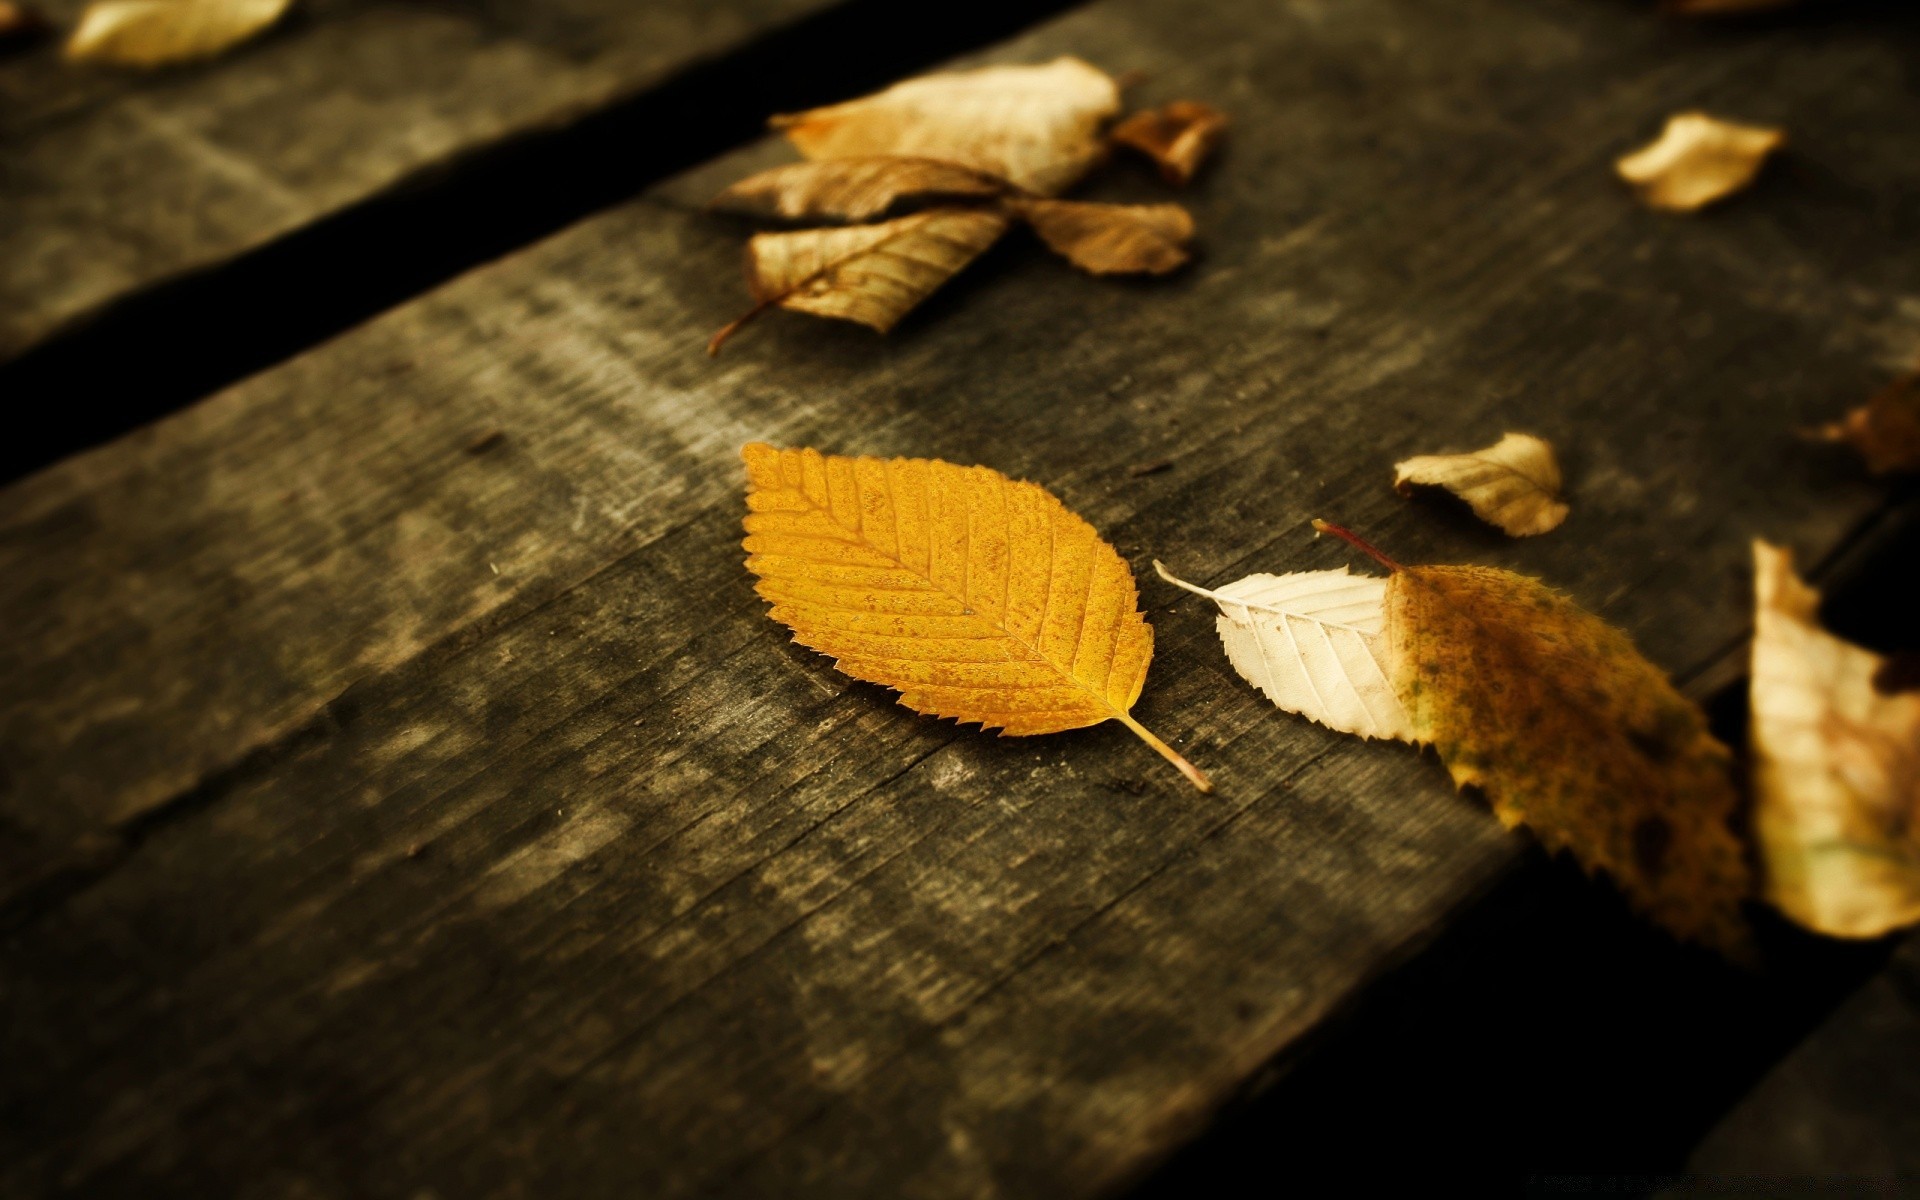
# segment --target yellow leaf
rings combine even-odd
[[[1152,654],[1152,631],[1138,610],[1135,586],[1126,562],[1084,521],[1042,488],[982,467],[965,468],[938,460],[851,458],[752,444],[743,449],[749,480],[746,547],[759,594],[773,605],[770,616],[793,629],[797,642],[834,657],[840,671],[900,691],[901,703],[919,712],[1002,730],[1005,735],[1038,735],[1118,720],[1163,755],[1204,792],[1212,789],[1205,776],[1133,719],[1129,711],[1141,691]]]
[[[1841,421],[1828,424],[1815,432],[1815,436],[1852,445],[1865,460],[1868,470],[1875,474],[1920,471],[1920,373],[1896,381],[1875,395],[1867,404],[1853,410]]]
[[[1346,568],[1283,575],[1252,574],[1213,591],[1177,579],[1157,560],[1155,570],[1171,584],[1215,601],[1221,611],[1215,625],[1233,668],[1281,709],[1302,715],[1334,730],[1374,738],[1414,741],[1410,721],[1384,665],[1385,579],[1350,575]]]
[[[1549,849],[1568,851],[1590,871],[1608,873],[1635,907],[1679,937],[1716,947],[1736,959],[1750,956],[1750,934],[1740,907],[1750,890],[1748,866],[1729,824],[1737,805],[1729,751],[1709,734],[1704,716],[1621,633],[1534,579],[1497,569],[1468,566],[1401,567],[1340,528],[1315,521],[1315,527],[1353,542],[1392,568],[1385,593],[1387,664],[1417,740],[1432,743],[1458,785],[1479,787],[1504,825],[1527,825]]]
[[[1756,618],[1751,681],[1751,722],[1756,831],[1765,868],[1767,898],[1794,920],[1823,934],[1872,938],[1920,920],[1920,694],[1882,695],[1873,683],[1885,660],[1824,631],[1817,622],[1819,595],[1793,573],[1790,553],[1756,540]]]
[[[1115,127],[1109,136],[1111,141],[1140,151],[1154,160],[1168,183],[1180,186],[1190,183],[1204,161],[1223,137],[1227,126],[1226,116],[1215,108],[1198,102],[1181,100],[1173,102],[1158,110],[1145,110],[1131,115]]]
[[[1650,208],[1689,213],[1739,192],[1755,179],[1766,159],[1786,142],[1783,130],[1738,124],[1697,112],[1685,112],[1670,117],[1660,138],[1638,151],[1616,160],[1616,169]]]
[[[1442,486],[1465,501],[1478,516],[1513,536],[1533,536],[1557,528],[1567,517],[1570,508],[1558,499],[1563,480],[1551,446],[1540,438],[1508,432],[1496,445],[1466,454],[1416,457],[1396,464],[1395,486],[1403,494],[1410,494],[1412,485]]]
[[[914,78],[867,97],[773,120],[808,159],[832,159],[883,155],[932,158],[985,171],[1032,192],[1054,195],[1076,182],[1103,154],[1100,125],[1119,110],[1119,88],[1109,76],[1079,59],[1064,56],[1044,65],[1002,66]]]
[[[265,30],[285,13],[292,0],[95,0],[84,12],[64,51],[68,59],[140,67],[154,67],[208,58],[221,53]]]
[[[715,208],[751,215],[793,219],[833,218],[858,222],[880,216],[902,201],[929,199],[992,199],[1012,190],[1004,179],[959,164],[912,157],[864,157],[791,163],[758,173],[727,188],[712,202]]]
[[[994,243],[1009,227],[1010,219],[996,211],[943,207],[877,224],[761,234],[750,239],[747,264],[748,284],[757,305],[713,336],[707,349],[711,355],[746,322],[771,306],[858,322],[885,333],[912,308]]]
[[[1052,249],[1083,269],[1096,274],[1137,273],[1166,274],[1187,262],[1189,256],[1184,244],[1192,237],[1194,226],[1190,215],[1178,205],[1166,204],[1141,206],[1040,199],[1015,202],[1014,208]]]

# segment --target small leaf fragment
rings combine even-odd
[[[774,619],[792,628],[797,642],[833,657],[842,673],[900,691],[900,703],[916,711],[1027,737],[1118,720],[1171,762],[1201,791],[1212,790],[1205,775],[1134,720],[1129,711],[1142,690],[1152,654],[1152,631],[1139,611],[1132,572],[1114,549],[1045,489],[983,467],[966,468],[938,460],[851,458],[752,444],[742,450],[748,471],[747,564]]]
[[[712,208],[749,215],[787,219],[836,219],[861,222],[884,214],[898,204],[911,200],[991,199],[1006,194],[1012,187],[1003,179],[960,164],[915,157],[862,157],[805,161],[776,167],[749,177],[730,186],[712,201]]]
[[[1168,183],[1178,186],[1189,184],[1203,163],[1223,138],[1227,127],[1227,118],[1219,110],[1200,102],[1179,100],[1155,110],[1145,110],[1132,114],[1117,125],[1109,135],[1111,142],[1141,151],[1153,160]]]
[[[711,355],[748,320],[771,306],[858,322],[885,333],[916,305],[993,244],[1010,227],[1010,218],[995,211],[940,207],[878,224],[758,234],[748,242],[747,277],[756,306],[717,333],[708,346]]]
[[[1112,78],[1078,58],[1062,57],[1043,65],[999,66],[912,78],[864,98],[772,119],[804,156],[814,159],[884,156],[932,158],[981,170],[1035,193],[1055,195],[1081,178],[1103,155],[1100,126],[1120,109],[1119,89]]]
[[[1013,206],[1048,246],[1082,269],[1095,274],[1168,273],[1190,261],[1186,246],[1195,228],[1190,214],[1177,204],[1125,205],[1045,199],[1019,201]]]
[[[1466,502],[1479,517],[1515,537],[1532,536],[1553,530],[1563,523],[1570,509],[1559,497],[1562,484],[1561,472],[1550,443],[1533,436],[1509,432],[1496,445],[1469,453],[1435,456],[1419,456],[1395,464],[1395,487],[1404,495],[1411,494],[1412,485],[1442,486]]]
[[[1766,159],[1785,143],[1785,132],[1776,128],[1738,124],[1695,111],[1672,115],[1657,141],[1616,161],[1617,173],[1634,188],[1642,201],[1652,208],[1674,212],[1691,212],[1735,194],[1753,183]]]
[[[292,0],[95,0],[87,7],[63,52],[71,60],[150,68],[211,58],[263,32],[283,16]]]
[[[1813,435],[1825,440],[1848,443],[1862,456],[1869,471],[1875,475],[1920,471],[1920,374],[1912,374],[1896,381],[1874,395],[1868,403],[1851,411],[1840,421],[1831,423],[1815,431]]]
[[[1766,897],[1796,922],[1831,936],[1869,938],[1920,921],[1920,693],[1886,694],[1874,685],[1887,660],[1827,633],[1817,622],[1819,594],[1794,573],[1789,552],[1756,540],[1756,618],[1750,690],[1756,833],[1764,863]]]
[[[1666,0],[1665,7],[1667,11],[1686,16],[1718,16],[1761,11],[1785,7],[1795,4],[1799,0]]]
[[[1256,573],[1212,591],[1181,581],[1156,560],[1155,569],[1168,583],[1213,600],[1221,610],[1215,625],[1234,670],[1281,709],[1301,715],[1337,731],[1372,738],[1414,741],[1412,725],[1386,670],[1384,641],[1386,579],[1351,575],[1346,568],[1279,575]]]

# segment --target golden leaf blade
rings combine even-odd
[[[1165,181],[1177,186],[1187,185],[1224,136],[1227,126],[1226,115],[1210,105],[1181,99],[1156,110],[1144,110],[1131,115],[1117,125],[1109,136],[1111,141],[1140,151],[1156,162]]]
[[[833,218],[860,222],[881,215],[906,200],[990,199],[1006,194],[1012,186],[996,176],[959,164],[913,157],[863,157],[810,161],[788,164],[755,174],[728,187],[711,203],[714,208],[751,215],[787,219]]]
[[[913,78],[867,97],[772,119],[804,156],[815,160],[887,155],[932,158],[985,171],[1032,192],[1055,195],[1078,180],[1103,154],[1099,127],[1120,109],[1119,89],[1111,77],[1077,58],[1062,57],[1044,65],[1000,66]]]
[[[1010,218],[992,210],[934,209],[874,225],[812,229],[754,235],[748,245],[747,278],[756,306],[717,333],[708,344],[713,355],[736,330],[770,306],[862,323],[884,334],[904,315],[993,244],[1011,226]]]
[[[1719,119],[1701,112],[1684,112],[1670,117],[1660,137],[1642,149],[1617,160],[1615,169],[1649,207],[1674,212],[1691,212],[1735,194],[1753,182],[1767,158],[1785,143],[1785,132],[1776,128],[1744,125]]]
[[[1139,735],[1206,792],[1207,778],[1134,720],[1129,711],[1141,691],[1152,655],[1152,631],[1138,610],[1133,578],[1124,560],[1084,521],[1037,484],[1014,481],[986,467],[966,468],[938,460],[854,458],[752,444],[743,449],[749,480],[746,548],[759,593],[799,643],[834,657],[840,671],[900,691],[900,703],[920,712],[1026,737],[1118,720]]]
[[[1395,486],[1403,495],[1410,494],[1413,485],[1441,486],[1465,501],[1479,517],[1515,537],[1542,534],[1560,526],[1570,509],[1559,497],[1563,479],[1550,443],[1529,435],[1508,432],[1496,445],[1470,453],[1436,456],[1419,456],[1395,464]]]
[[[1426,566],[1395,569],[1386,590],[1388,660],[1417,738],[1433,744],[1458,785],[1479,787],[1506,826],[1527,825],[1549,849],[1570,851],[1588,870],[1610,875],[1633,905],[1673,933],[1744,959],[1750,952],[1750,932],[1739,908],[1750,889],[1747,864],[1729,823],[1739,801],[1730,774],[1730,752],[1710,735],[1704,716],[1618,631],[1533,579],[1496,569],[1465,566]]]
[[[1180,205],[1123,205],[1046,199],[1019,201],[1014,207],[1048,245],[1077,266],[1094,274],[1146,273],[1165,274],[1185,264],[1190,258],[1185,246],[1195,232],[1192,218]]]
[[[1751,680],[1751,721],[1756,833],[1765,867],[1767,898],[1795,921],[1820,933],[1870,939],[1920,920],[1920,694],[1882,695],[1873,682],[1886,660],[1827,633],[1817,622],[1819,595],[1793,572],[1790,553],[1756,540],[1756,617]]]
[[[213,57],[259,34],[280,19],[289,8],[292,0],[96,0],[86,9],[63,51],[70,60],[140,67],[156,67]]]
[[[1829,424],[1814,432],[1822,439],[1849,443],[1861,455],[1871,473],[1880,474],[1920,471],[1920,373],[1896,381],[1876,394],[1868,403],[1849,412],[1843,420]]]
[[[1346,569],[1280,574],[1251,574],[1213,591],[1179,580],[1156,560],[1155,569],[1168,583],[1213,600],[1221,611],[1215,626],[1234,670],[1281,709],[1301,715],[1337,731],[1371,737],[1413,741],[1413,728],[1385,666],[1384,643],[1386,579],[1351,575]]]

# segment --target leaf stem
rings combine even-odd
[[[723,344],[742,327],[774,304],[778,298],[770,298],[758,302],[745,313],[719,330],[710,340],[707,347],[708,357],[717,357]]]
[[[1135,720],[1129,713],[1121,712],[1118,716],[1119,721],[1136,734],[1157,752],[1175,766],[1201,792],[1210,794],[1213,790],[1213,784],[1206,775],[1172,748]]]
[[[1338,537],[1364,552],[1390,570],[1395,571],[1403,569],[1401,565],[1355,533],[1341,526],[1316,518],[1311,522],[1316,531]]]

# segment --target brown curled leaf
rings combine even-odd
[[[292,0],[96,0],[86,9],[64,50],[69,60],[151,68],[215,57],[264,31],[283,17]]]
[[[984,171],[1030,192],[1055,195],[1079,180],[1104,154],[1099,127],[1120,108],[1119,89],[1111,77],[1077,58],[1061,57],[1047,64],[996,67],[915,77],[863,98],[772,119],[802,153],[811,160],[895,156],[931,158]]]
[[[1767,898],[1796,922],[1831,936],[1869,938],[1920,921],[1920,693],[1887,694],[1875,685],[1888,661],[1831,635],[1817,624],[1818,593],[1796,575],[1787,551],[1756,541],[1756,618],[1751,677],[1751,727],[1756,833],[1765,867]]]
[[[1007,194],[1013,187],[1001,178],[960,164],[918,157],[863,157],[804,161],[771,168],[733,184],[713,200],[712,208],[744,215],[794,220],[819,219],[863,221],[884,215],[895,206],[908,201],[988,200]]]
[[[756,306],[717,333],[709,343],[709,354],[717,354],[722,344],[745,323],[770,306],[862,323],[884,334],[905,314],[995,242],[1011,226],[1010,217],[992,210],[940,207],[878,224],[758,234],[748,242],[747,278]]]
[[[1719,119],[1701,112],[1684,112],[1670,117],[1660,137],[1642,149],[1617,160],[1615,169],[1649,207],[1672,212],[1692,212],[1738,193],[1753,182],[1767,158],[1785,143],[1785,132],[1776,128],[1745,125]]]
[[[1567,517],[1570,508],[1560,498],[1562,474],[1550,444],[1538,437],[1508,432],[1496,445],[1469,453],[1434,456],[1418,456],[1395,464],[1395,488],[1406,496],[1414,485],[1442,486],[1466,502],[1480,518],[1517,537],[1537,535],[1558,527]]]
[[[1111,142],[1141,151],[1156,163],[1167,182],[1179,186],[1189,183],[1226,133],[1226,115],[1211,106],[1195,101],[1179,100],[1155,110],[1144,110],[1131,115],[1117,125],[1109,135]]]
[[[1887,474],[1920,471],[1920,373],[1897,380],[1873,396],[1866,404],[1851,411],[1840,421],[1831,423],[1813,432],[1813,436],[1826,440],[1848,443],[1861,455],[1872,474]]]
[[[1123,205],[1059,200],[1036,199],[1017,201],[1012,206],[1050,247],[1077,266],[1094,274],[1168,273],[1187,263],[1190,256],[1186,246],[1195,231],[1191,216],[1179,205]]]

